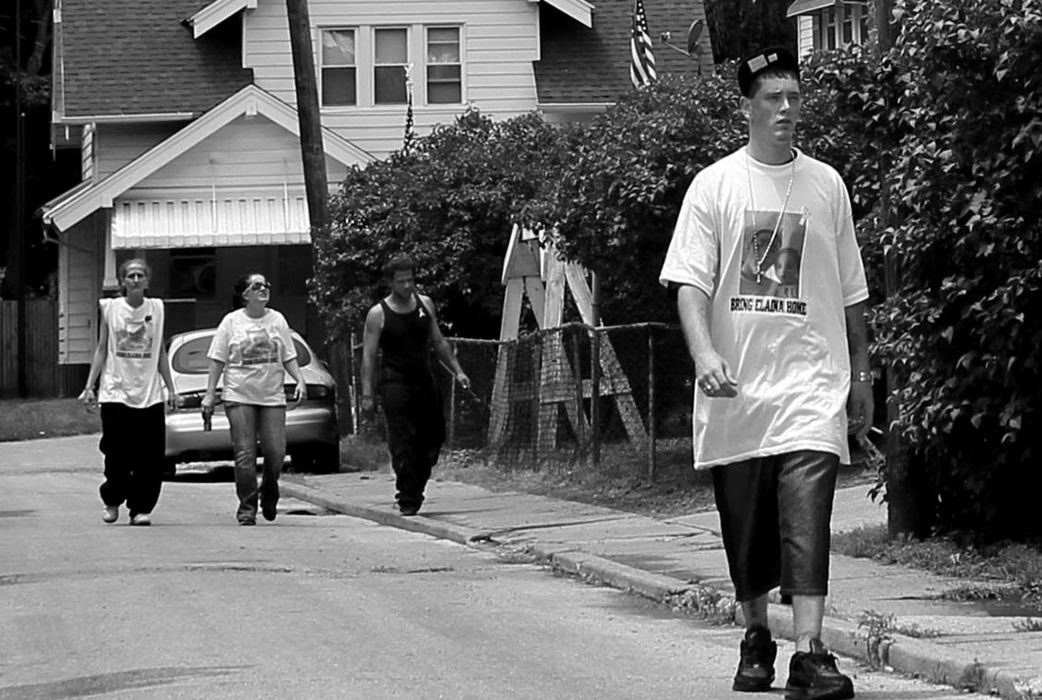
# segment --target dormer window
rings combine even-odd
[[[406,73],[409,62],[408,53],[408,30],[404,28],[376,28],[374,32],[375,55],[374,66],[374,104],[405,104],[407,100],[406,85]]]
[[[322,44],[320,57],[321,91],[323,106],[352,106],[357,104],[357,89],[355,35],[355,29],[322,30]]]
[[[459,27],[428,27],[427,32],[427,65],[426,69],[427,85],[427,103],[432,104],[458,104],[462,102],[460,31]]]

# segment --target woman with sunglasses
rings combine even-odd
[[[162,299],[145,296],[152,270],[143,260],[136,258],[125,261],[117,273],[123,296],[99,300],[100,316],[99,340],[94,352],[85,388],[79,398],[90,411],[100,403],[102,435],[99,447],[104,456],[104,481],[99,490],[104,504],[103,519],[107,524],[117,522],[120,508],[125,502],[129,510],[131,526],[151,525],[150,515],[160,496],[165,445],[164,397],[160,379],[165,382],[170,410],[176,410],[177,400],[163,342],[165,308]]]
[[[260,510],[265,520],[272,521],[276,518],[279,495],[278,481],[286,449],[285,427],[286,397],[284,386],[286,372],[296,381],[293,402],[300,403],[307,389],[296,359],[296,352],[287,321],[281,313],[268,307],[271,286],[263,275],[254,273],[241,277],[234,286],[234,302],[239,308],[223,316],[207,354],[210,359],[207,388],[201,403],[204,411],[213,411],[217,381],[223,375],[223,401],[229,422],[235,462],[235,482],[239,504],[236,515],[240,525],[255,526],[259,500]],[[260,488],[257,483],[256,464],[258,439],[264,457]]]

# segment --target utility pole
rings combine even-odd
[[[886,373],[887,409],[887,442],[885,470],[888,502],[887,517],[889,538],[925,535],[925,524],[929,516],[921,507],[922,492],[919,469],[911,463],[908,445],[899,433],[891,427],[899,418],[900,405],[893,397],[897,387],[895,367],[891,366]],[[893,46],[895,32],[892,23],[892,0],[875,0],[878,57],[882,59]],[[880,163],[880,203],[883,227],[890,227],[895,223],[891,211],[889,173],[891,164],[888,152],[883,152]],[[892,251],[887,251],[884,257],[884,293],[889,300],[898,294],[901,284],[901,273],[899,263]]]
[[[17,346],[18,356],[17,371],[18,395],[23,398],[28,396],[28,341],[26,288],[28,280],[28,249],[25,231],[25,142],[22,96],[22,31],[21,0],[15,0],[15,23],[14,32],[15,54],[15,138],[16,142],[15,173],[15,209],[12,235],[15,239],[15,292],[17,296]]]
[[[313,269],[316,262],[315,244],[319,238],[327,235],[329,226],[328,199],[328,186],[315,65],[307,0],[286,0],[290,39],[293,61],[304,178],[309,213]]]

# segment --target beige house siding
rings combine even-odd
[[[58,352],[60,364],[72,364],[89,363],[97,336],[97,302],[101,285],[102,248],[107,217],[106,211],[99,211],[81,222],[63,235],[63,240],[67,243],[59,248],[59,293]]]
[[[815,50],[814,41],[814,20],[812,16],[807,15],[803,15],[796,18],[797,30],[797,39],[798,53],[801,58],[806,56]]]
[[[304,181],[299,139],[295,136],[262,116],[238,118],[171,162],[146,178],[125,194],[125,198],[132,199],[161,190],[192,190],[209,195],[215,187],[218,195],[230,188],[239,193],[255,188],[280,188],[285,185],[302,187]],[[326,157],[329,182],[340,182],[346,174],[346,166]]]
[[[323,124],[381,159],[401,146],[406,110],[405,105],[371,105],[372,27],[407,27],[409,31],[409,53],[414,66],[414,125],[423,134],[438,124],[450,122],[470,103],[479,104],[483,113],[504,119],[534,110],[537,99],[532,61],[538,59],[538,4],[510,0],[458,0],[438,3],[422,0],[388,3],[335,0],[318,0],[310,3],[311,22],[316,28],[313,40],[318,48],[321,28],[355,28],[358,106],[323,108]],[[289,103],[296,104],[291,55],[284,3],[261,2],[256,10],[244,14],[244,64],[254,70],[255,84]],[[427,106],[424,82],[425,32],[427,26],[461,26],[461,43],[463,104]]]
[[[158,144],[185,126],[185,123],[158,123],[156,124],[110,124],[98,125],[93,136],[93,149],[95,156],[95,180],[100,181]]]

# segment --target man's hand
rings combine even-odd
[[[466,390],[470,390],[471,386],[469,378],[462,370],[455,375],[456,381]]]
[[[697,384],[706,396],[714,398],[732,398],[738,395],[737,387],[738,383],[725,360],[714,351],[695,358]]]
[[[294,408],[302,402],[306,395],[306,385],[302,382],[297,382],[294,388],[293,401]]]
[[[363,419],[368,422],[372,422],[375,418],[375,402],[373,396],[362,396],[360,403],[360,408]]]
[[[871,427],[874,413],[874,400],[871,382],[852,381],[848,403],[848,418],[849,430],[860,439],[866,437],[868,432]]]

